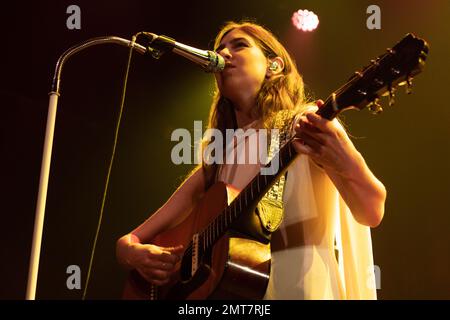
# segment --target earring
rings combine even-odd
[[[277,61],[272,61],[274,62],[271,62],[269,69],[272,71],[276,71],[278,69],[278,65],[279,66]]]

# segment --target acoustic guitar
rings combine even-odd
[[[279,177],[284,174],[297,155],[290,139],[278,151],[279,170],[271,175],[257,174],[230,204],[227,198],[227,186],[221,182],[216,183],[209,189],[193,211],[184,221],[175,227],[160,234],[151,242],[156,245],[170,247],[182,244],[185,250],[179,265],[179,270],[167,285],[158,287],[149,283],[135,270],[131,272],[128,278],[123,295],[124,299],[260,299],[264,296],[269,279],[270,269],[270,232],[262,227],[254,208]],[[399,86],[406,85],[407,93],[411,92],[411,82],[414,76],[422,71],[428,52],[428,43],[412,34],[407,34],[401,41],[374,60],[360,71],[356,71],[346,83],[327,98],[323,105],[316,113],[330,121],[345,110],[353,108],[361,110],[367,107],[375,113],[382,111],[379,101],[380,96],[389,95],[389,106],[394,102],[394,90]],[[266,167],[272,167],[270,161]]]

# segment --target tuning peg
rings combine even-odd
[[[383,86],[384,84],[385,83],[381,80],[377,78],[376,78],[373,80],[376,86],[377,85],[379,87]]]
[[[394,105],[395,101],[395,94],[396,88],[391,86],[389,86],[389,91],[388,89],[389,95],[389,105],[390,107]]]
[[[379,98],[375,98],[368,106],[369,110],[374,114],[378,114],[382,112],[383,110],[382,106],[379,103]]]
[[[353,75],[350,77],[349,81],[359,78],[362,78],[363,77],[363,73],[360,71],[355,71]]]
[[[413,77],[409,75],[408,75],[405,80],[399,83],[398,86],[405,86],[405,90],[407,94],[411,94],[412,92],[412,83]]]
[[[410,76],[408,76],[406,82],[406,92],[407,94],[411,94],[412,92],[412,79],[414,79]]]
[[[365,97],[367,96],[367,92],[363,90],[359,89],[358,88],[357,92],[360,96]]]
[[[395,76],[399,75],[400,74],[400,70],[399,70],[395,68],[391,68],[391,73]]]

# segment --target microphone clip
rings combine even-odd
[[[169,37],[162,35],[158,35],[148,32],[142,32],[142,34],[146,36],[149,41],[146,47],[148,52],[153,58],[158,59],[164,54],[169,51],[169,52],[173,50],[175,47],[175,40]]]

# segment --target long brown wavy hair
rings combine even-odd
[[[214,44],[214,49],[217,49],[224,36],[233,30],[238,29],[251,36],[267,58],[272,59],[280,56],[284,63],[284,70],[279,74],[265,79],[257,95],[255,106],[252,111],[252,115],[262,120],[263,127],[269,129],[275,127],[275,116],[281,111],[287,111],[293,114],[302,112],[306,107],[307,101],[304,90],[304,83],[302,78],[298,71],[294,61],[284,47],[271,32],[262,26],[253,22],[246,21],[240,22],[229,21],[225,23],[216,37]],[[231,102],[220,93],[218,86],[216,81],[214,94],[210,110],[208,128],[215,128],[221,131],[225,138],[225,129],[236,129],[237,125],[235,117],[234,108]],[[212,185],[217,178],[218,168],[217,164],[207,165],[203,159],[202,164],[205,174],[206,188]],[[203,151],[211,141],[205,138],[202,142]]]

